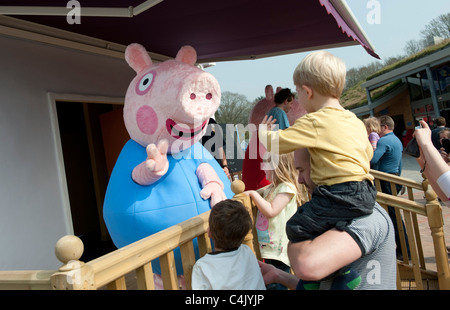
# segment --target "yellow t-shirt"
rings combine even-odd
[[[301,148],[308,148],[311,158],[311,179],[318,185],[331,185],[351,181],[374,180],[369,173],[370,167],[370,161],[373,155],[373,150],[368,139],[366,128],[362,121],[353,113],[347,110],[327,107],[314,112],[309,113],[296,120],[292,126],[283,130],[275,131],[259,130],[259,138],[269,151],[277,153],[277,148],[280,154],[288,153]]]

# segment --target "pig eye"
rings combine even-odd
[[[144,95],[149,89],[152,84],[155,75],[154,72],[150,72],[145,75],[144,75],[136,86],[136,90],[137,94],[142,95]]]

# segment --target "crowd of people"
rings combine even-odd
[[[371,117],[361,121],[356,115],[342,107],[339,101],[345,82],[346,69],[342,60],[327,52],[322,51],[309,54],[300,62],[293,74],[298,100],[307,113],[290,124],[287,116],[291,108],[294,96],[288,88],[278,90],[274,97],[275,104],[261,122],[256,136],[266,149],[263,161],[271,157],[275,166],[265,166],[264,172],[269,184],[259,189],[248,190],[244,193],[251,197],[258,210],[256,226],[259,247],[263,261],[258,261],[242,242],[250,227],[239,203],[228,200],[216,204],[211,210],[209,234],[215,245],[215,251],[198,260],[193,269],[192,289],[264,289],[279,290],[288,289],[313,290],[326,288],[340,290],[365,289],[396,289],[396,260],[402,254],[395,249],[400,248],[398,224],[393,207],[388,207],[388,213],[376,201],[376,190],[370,168],[394,175],[401,175],[403,144],[394,133],[394,120],[389,116]],[[444,149],[443,140],[450,138],[450,130],[445,129],[445,118],[443,126],[431,131],[426,122],[421,121],[414,134],[420,149],[420,156],[417,161],[441,200],[448,201],[450,196],[450,150]],[[401,192],[401,186],[393,193],[389,182],[381,181],[381,191],[393,195]],[[223,208],[228,220],[218,220]]]

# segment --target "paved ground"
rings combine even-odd
[[[421,182],[423,179],[420,173],[420,167],[414,157],[407,155],[404,154],[402,158],[402,171],[401,176],[407,178],[411,179],[415,181]]]

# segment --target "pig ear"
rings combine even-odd
[[[196,63],[197,59],[197,54],[195,50],[192,46],[183,46],[178,52],[175,59],[184,63],[188,64],[193,65]]]
[[[146,50],[142,45],[135,43],[129,45],[126,49],[125,54],[125,58],[127,62],[130,66],[132,68],[138,73],[143,70],[143,69],[152,65],[152,61]]]

